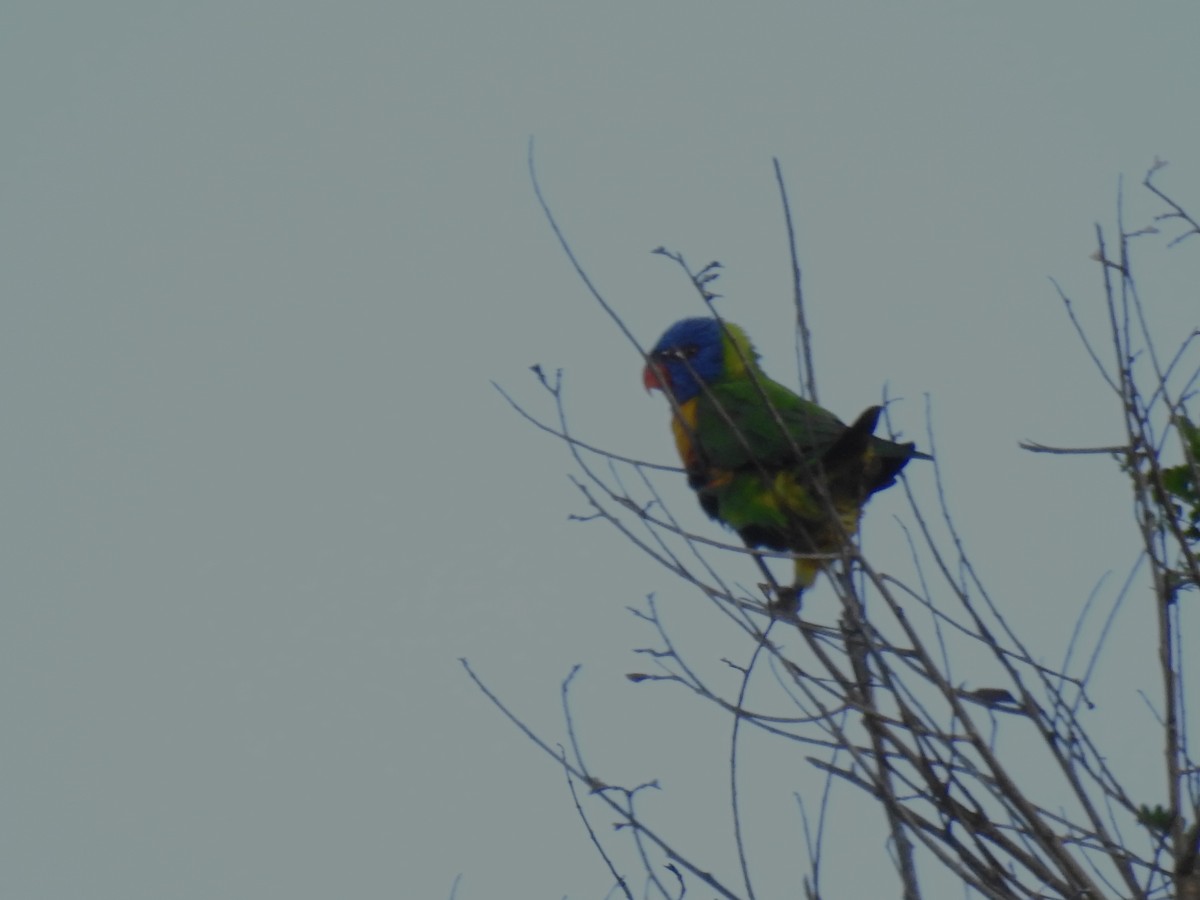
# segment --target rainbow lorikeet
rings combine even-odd
[[[769,378],[760,368],[756,351],[741,327],[715,318],[689,318],[673,324],[652,349],[642,379],[647,389],[661,389],[673,399],[672,431],[689,480],[706,514],[737,531],[747,546],[799,553],[837,554],[857,530],[862,508],[871,494],[888,487],[911,458],[931,458],[917,451],[913,443],[897,443],[872,435],[883,408],[873,405],[848,426],[833,414]],[[830,559],[796,558],[795,583],[779,601],[794,603]]]

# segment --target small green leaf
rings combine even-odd
[[[1176,466],[1162,470],[1162,480],[1164,488],[1170,493],[1178,497],[1189,499],[1189,493],[1191,477],[1190,469],[1185,466]]]
[[[1174,819],[1174,815],[1160,805],[1156,805],[1152,808],[1143,804],[1138,807],[1138,821],[1156,833],[1165,834],[1169,831]]]

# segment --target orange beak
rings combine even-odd
[[[665,390],[664,383],[665,377],[665,373],[653,363],[648,363],[643,370],[643,385],[648,393],[652,390]]]

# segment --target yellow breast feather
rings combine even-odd
[[[671,422],[672,431],[679,456],[687,470],[694,470],[699,467],[700,463],[699,457],[692,439],[695,432],[698,414],[698,398],[694,398],[679,405]]]

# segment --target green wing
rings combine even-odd
[[[713,468],[732,470],[761,466],[768,469],[784,467],[802,461],[815,462],[846,430],[846,425],[832,413],[800,397],[785,387],[759,373],[756,378],[731,379],[710,384],[706,392],[698,398],[694,439],[700,444],[702,458]]]

